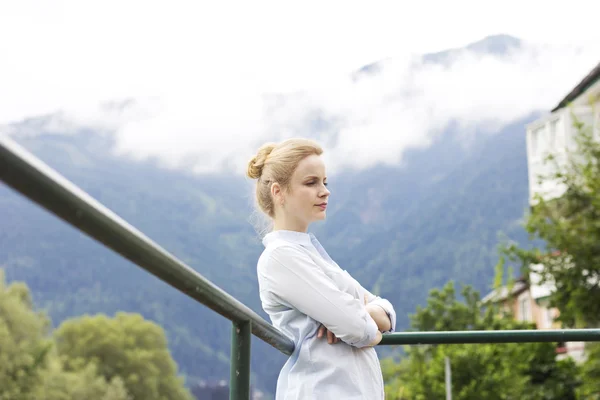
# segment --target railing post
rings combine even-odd
[[[230,382],[230,400],[250,400],[250,370],[251,336],[251,322],[247,321],[239,323],[233,322],[232,327],[231,357]]]

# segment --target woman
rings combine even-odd
[[[247,173],[250,178],[257,179],[256,198],[260,209],[272,219],[273,229],[262,239],[265,248],[258,261],[257,270],[262,305],[274,325],[295,343],[295,350],[284,366],[278,378],[276,400],[321,400],[384,399],[383,381],[378,358],[374,348],[381,340],[383,332],[392,332],[395,328],[396,315],[392,305],[387,301],[368,292],[330,257],[312,233],[307,233],[310,223],[325,219],[329,194],[325,166],[321,158],[322,148],[314,142],[306,139],[290,139],[278,144],[268,143],[262,146],[249,163]]]

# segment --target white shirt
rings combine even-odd
[[[375,349],[367,346],[376,336],[378,328],[375,322],[365,309],[363,295],[367,294],[369,303],[381,306],[391,319],[391,333],[395,330],[396,314],[390,302],[370,293],[332,260],[313,234],[300,232],[280,230],[266,234],[263,241],[265,248],[258,261],[257,270],[262,307],[269,316],[273,325],[294,342],[295,350],[282,368],[277,383],[276,400],[384,400],[384,386],[380,365]],[[328,345],[326,337],[317,338],[317,331],[322,324],[342,341]]]

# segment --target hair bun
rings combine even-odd
[[[276,146],[274,143],[267,143],[260,147],[256,155],[249,161],[247,171],[247,176],[253,179],[257,179],[261,177],[264,166],[268,157]]]

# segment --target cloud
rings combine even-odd
[[[409,148],[427,147],[451,121],[457,123],[465,134],[497,131],[501,127],[528,115],[533,111],[544,111],[552,107],[599,61],[597,57],[599,47],[546,46],[526,42],[502,55],[484,54],[464,49],[451,52],[445,63],[427,63],[420,57],[395,58],[378,64],[375,74],[354,82],[350,79],[340,80],[337,84],[300,96],[295,96],[287,103],[283,100],[277,118],[270,118],[269,124],[283,136],[298,135],[309,131],[306,122],[308,118],[322,118],[333,122],[321,132],[320,139],[329,140],[334,132],[336,140],[330,142],[335,167],[369,167],[376,163],[396,164],[401,162],[403,151]]]
[[[406,149],[428,146],[450,121],[459,123],[465,133],[491,131],[532,111],[550,109],[598,62],[599,44],[592,42],[579,46],[555,41],[553,46],[527,42],[502,57],[457,49],[445,63],[425,63],[416,51],[438,46],[453,47],[484,35],[499,26],[484,17],[473,25],[472,31],[454,29],[462,24],[459,17],[446,19],[430,16],[428,27],[437,26],[436,32],[408,18],[405,24],[394,24],[394,12],[381,12],[375,5],[367,11],[344,2],[344,8],[327,3],[316,16],[309,4],[304,8],[285,9],[273,2],[216,6],[218,10],[196,2],[173,1],[168,8],[151,2],[116,2],[90,3],[62,1],[38,9],[39,2],[23,0],[21,8],[0,11],[0,52],[8,56],[1,67],[7,72],[0,75],[0,123],[15,123],[29,116],[51,114],[47,121],[68,134],[82,126],[95,127],[108,134],[116,133],[116,152],[138,158],[157,157],[168,167],[189,169],[201,173],[227,168],[243,174],[245,164],[262,142],[294,136],[311,136],[325,143],[330,169],[369,167],[376,163],[399,164]],[[351,72],[380,58],[378,73],[357,78]],[[403,9],[404,15],[428,10],[426,4],[419,9]],[[550,26],[537,29],[547,35],[553,32]],[[267,17],[267,10],[279,18]],[[440,39],[439,31],[449,32]]]

